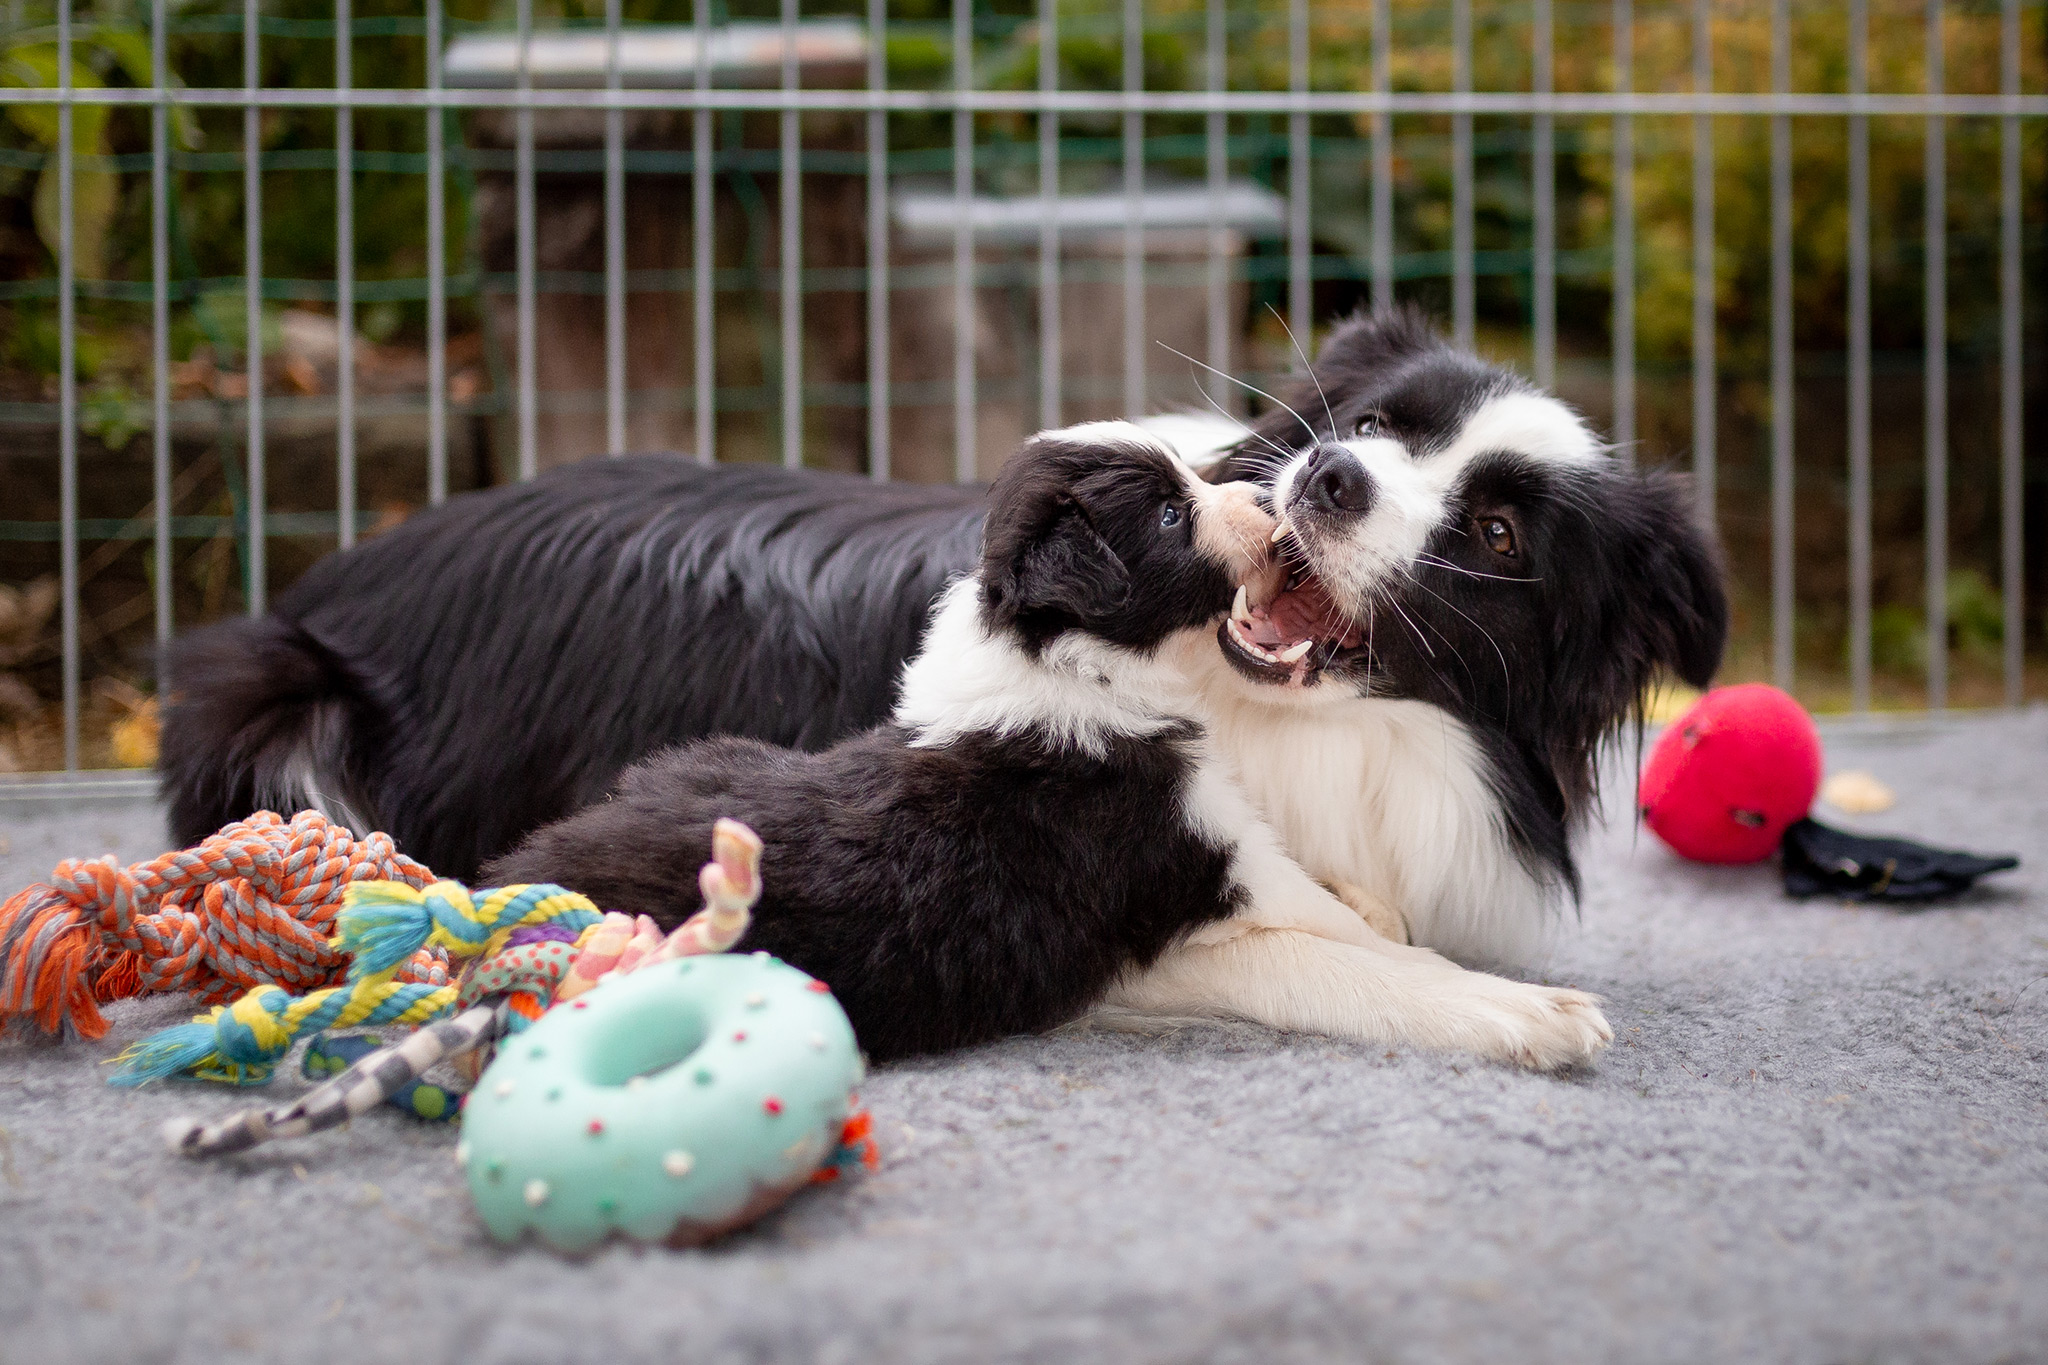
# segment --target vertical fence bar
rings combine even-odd
[[[2022,704],[2024,687],[2023,426],[2023,366],[2020,120],[2010,112],[2001,119],[2000,166],[2001,243],[2000,254],[2000,353],[2001,583],[2003,602],[2003,665],[2006,703],[2014,708]],[[2015,98],[2021,93],[2019,0],[2003,0],[2001,15],[2001,94]]]
[[[1555,384],[1556,320],[1555,136],[1553,116],[1546,108],[1535,115],[1533,133],[1533,229],[1532,234],[1533,374],[1537,385],[1548,389]],[[1553,39],[1554,30],[1551,0],[1534,0],[1532,55],[1532,87],[1539,99],[1547,99],[1554,91]]]
[[[958,482],[971,482],[977,475],[976,427],[977,423],[975,245],[972,218],[974,116],[964,104],[956,105],[953,115],[954,257],[954,353],[955,477]],[[953,51],[955,91],[962,96],[973,88],[973,0],[953,0]]]
[[[1453,285],[1453,327],[1456,344],[1469,348],[1475,344],[1473,125],[1470,113],[1453,114],[1453,194],[1452,225]],[[1471,0],[1453,0],[1453,91],[1468,94],[1472,88],[1472,27]]]
[[[605,160],[604,167],[605,245],[606,450],[609,455],[623,454],[626,448],[627,401],[626,308],[625,285],[626,259],[626,226],[624,150],[624,110],[615,107],[605,110]],[[620,90],[621,0],[606,0],[606,88],[613,91]]]
[[[1633,463],[1636,457],[1636,280],[1635,255],[1634,116],[1618,113],[1613,120],[1612,258],[1611,271],[1612,307],[1613,424],[1612,439],[1623,460]],[[1613,0],[1612,16],[1615,90],[1620,95],[1633,90],[1633,0]]]
[[[522,102],[515,112],[515,203],[517,476],[521,481],[532,478],[537,471],[537,369],[535,343],[536,269],[535,217],[534,118],[532,107]],[[530,57],[532,26],[532,0],[517,0],[517,89],[523,97],[532,90]]]
[[[430,105],[426,118],[427,182],[426,186],[428,305],[428,496],[430,505],[439,506],[448,493],[446,325],[445,111]],[[426,0],[425,73],[428,90],[439,91],[442,83],[442,44],[443,0]]]
[[[1849,639],[1852,709],[1859,714],[1869,710],[1871,695],[1871,584],[1872,574],[1870,453],[1869,140],[1867,115],[1851,114],[1848,118],[1849,165],[1848,280],[1849,301],[1848,486],[1849,536]],[[1868,0],[1850,0],[1849,73],[1850,94],[1867,92]]]
[[[710,0],[695,0],[693,16],[696,42],[695,89],[699,102],[693,113],[692,202],[692,271],[695,456],[700,463],[710,464],[716,460],[715,358],[714,353],[713,208],[714,114],[706,102],[710,89]]]
[[[1227,254],[1228,238],[1221,219],[1227,174],[1226,117],[1219,109],[1210,109],[1205,115],[1205,147],[1209,221],[1206,290],[1207,364],[1228,373],[1232,366],[1227,318],[1228,270]],[[1227,87],[1225,0],[1207,0],[1205,35],[1205,90],[1213,96],[1221,94]],[[1218,400],[1230,403],[1227,410],[1236,411],[1234,400]]]
[[[867,257],[868,469],[872,479],[887,482],[891,473],[890,332],[888,123],[886,111],[876,108],[866,114],[867,182]],[[878,92],[887,88],[887,0],[868,0],[867,80],[870,89]]]
[[[1146,405],[1146,384],[1143,191],[1144,163],[1144,125],[1142,112],[1127,108],[1122,121],[1123,186],[1125,198],[1123,257],[1124,328],[1124,413],[1131,418],[1143,415]],[[1122,87],[1127,94],[1143,90],[1143,23],[1142,0],[1123,0]]]
[[[1305,111],[1289,114],[1289,248],[1288,324],[1297,345],[1305,352],[1312,351],[1313,314],[1310,235],[1311,157],[1309,117]],[[1309,89],[1308,0],[1289,0],[1289,89],[1295,95],[1305,95]]]
[[[1696,114],[1692,121],[1692,391],[1693,467],[1698,508],[1706,526],[1716,525],[1718,472],[1717,419],[1716,298],[1713,123],[1710,115]],[[1711,0],[1693,0],[1693,88],[1703,95],[1712,92]]]
[[[1372,201],[1372,298],[1375,309],[1390,309],[1394,303],[1393,256],[1392,117],[1384,108],[1374,113],[1370,120]],[[1392,29],[1390,0],[1373,0],[1371,74],[1372,90],[1383,96],[1391,94],[1390,61]]]
[[[356,542],[356,518],[355,285],[353,198],[353,140],[352,109],[344,102],[335,109],[336,167],[335,253],[336,257],[337,393],[337,522],[340,548],[347,549]],[[352,82],[352,0],[335,0],[335,86],[345,102]]]
[[[1039,191],[1041,199],[1038,252],[1040,358],[1039,425],[1046,430],[1063,425],[1062,379],[1063,371],[1062,305],[1058,205],[1060,170],[1060,119],[1049,108],[1039,115]],[[1039,0],[1039,90],[1048,95],[1058,90],[1060,67],[1058,40],[1058,0]]]
[[[782,465],[795,470],[803,465],[803,408],[804,342],[802,300],[802,185],[800,113],[793,107],[784,107],[779,114],[780,150],[780,337],[782,357],[781,426]],[[797,90],[800,78],[797,47],[798,0],[781,0],[781,87],[787,97]]]
[[[151,71],[158,95],[151,108],[151,237],[152,329],[151,345],[153,449],[152,456],[154,528],[154,626],[160,661],[173,632],[171,506],[172,433],[170,411],[169,354],[169,202],[168,148],[169,126],[166,0],[151,0]],[[159,661],[157,687],[160,696],[169,690]]]
[[[243,58],[246,98],[243,132],[245,223],[245,330],[244,365],[246,376],[246,512],[245,601],[250,616],[261,616],[267,608],[266,443],[261,347],[263,254],[262,245],[263,214],[261,112],[255,102],[260,83],[260,0],[243,0]]]
[[[1945,119],[1932,114],[1925,121],[1924,158],[1924,320],[1925,594],[1928,710],[1940,710],[1946,706],[1948,677],[1947,643],[1948,497],[1946,320],[1946,200]],[[1931,96],[1945,89],[1945,47],[1942,26],[1942,0],[1926,0],[1926,90]]]
[[[1771,268],[1771,473],[1772,677],[1777,686],[1790,691],[1794,680],[1794,502],[1795,498],[1792,273],[1791,148],[1789,116],[1774,113],[1770,124]],[[1789,0],[1772,0],[1772,91],[1786,95],[1790,89]]]
[[[58,267],[60,354],[60,613],[64,767],[67,772],[79,769],[81,687],[78,516],[74,179],[74,120],[72,70],[72,0],[57,0],[58,37],[57,60],[61,102],[58,109],[59,250]]]

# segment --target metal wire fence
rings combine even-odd
[[[1768,0],[1769,72],[1716,70],[1715,7],[1691,0],[1690,89],[1637,89],[1637,9],[1627,0],[1606,7],[1609,89],[1558,89],[1553,0],[1532,0],[1512,16],[1529,51],[1526,89],[1475,89],[1473,0],[1451,2],[1447,89],[1396,88],[1392,0],[1355,7],[1371,36],[1365,68],[1341,90],[1314,85],[1310,0],[1281,0],[1268,18],[1284,25],[1284,79],[1246,89],[1230,61],[1243,16],[1219,0],[1200,5],[1198,89],[1148,89],[1143,0],[1121,0],[1114,22],[1120,89],[1062,88],[1062,8],[1045,0],[1008,30],[1035,49],[1035,80],[978,88],[975,6],[956,0],[946,24],[951,82],[941,88],[890,88],[888,0],[867,0],[864,20],[807,18],[788,0],[773,21],[738,25],[699,0],[687,26],[630,26],[613,0],[593,27],[537,26],[532,0],[516,0],[509,25],[468,26],[454,48],[440,0],[421,11],[424,77],[415,87],[356,85],[350,56],[364,25],[334,0],[331,85],[265,87],[260,0],[243,0],[240,86],[185,86],[166,66],[167,0],[149,0],[147,80],[85,88],[72,79],[77,22],[68,3],[56,9],[54,82],[0,87],[0,105],[55,112],[54,277],[5,285],[11,299],[56,299],[55,397],[8,404],[23,421],[55,407],[63,766],[80,766],[80,542],[98,536],[149,540],[155,638],[174,631],[172,544],[207,519],[174,516],[172,309],[200,286],[173,276],[173,170],[205,159],[176,147],[172,124],[187,111],[240,111],[243,273],[236,279],[249,360],[232,412],[241,429],[235,532],[247,610],[265,611],[271,539],[313,529],[348,547],[370,518],[358,504],[358,302],[424,294],[424,393],[400,405],[423,412],[427,501],[449,495],[451,424],[486,411],[508,425],[508,474],[529,479],[546,463],[543,297],[566,288],[602,295],[602,448],[624,450],[640,391],[632,383],[628,298],[665,289],[688,300],[690,446],[700,461],[721,458],[721,404],[762,408],[783,464],[806,463],[807,414],[822,405],[865,408],[863,464],[876,479],[898,470],[900,394],[950,405],[950,470],[962,480],[986,473],[981,293],[995,283],[1035,292],[1021,379],[999,389],[1041,426],[1072,418],[1085,394],[1129,414],[1186,394],[1162,391],[1153,360],[1162,341],[1220,372],[1247,373],[1244,284],[1267,281],[1293,338],[1328,324],[1318,285],[1349,278],[1359,299],[1389,304],[1417,277],[1442,278],[1454,337],[1511,349],[1539,385],[1560,382],[1559,271],[1604,278],[1611,295],[1607,356],[1598,359],[1611,439],[1625,455],[1638,447],[1639,123],[1675,119],[1690,125],[1690,461],[1705,518],[1724,512],[1717,423],[1728,390],[1717,365],[1716,122],[1768,121],[1767,451],[1769,675],[1789,686],[1795,660],[1795,214],[1832,190],[1793,184],[1793,121],[1813,120],[1845,136],[1846,471],[1837,532],[1847,543],[1846,655],[1850,707],[1873,704],[1871,121],[1918,122],[1924,141],[1924,701],[1938,709],[1950,690],[1950,274],[1989,272],[1996,300],[1996,548],[2003,698],[2019,705],[2027,677],[2023,147],[2042,130],[2048,96],[2024,90],[2021,0],[1997,0],[1997,70],[1951,84],[1944,35],[1962,8],[1926,0],[1921,89],[1871,90],[1868,0],[1841,7],[1841,88],[1795,90],[1791,0]],[[333,519],[271,511],[266,438],[292,398],[267,391],[260,349],[267,299],[293,290],[265,276],[263,119],[274,110],[333,111],[334,223],[334,307]],[[79,299],[84,296],[148,301],[152,502],[148,524],[80,520]],[[77,128],[89,110],[148,111],[148,282],[79,280]],[[719,119],[774,119],[773,280],[715,262],[720,159],[737,155]],[[377,157],[425,180],[423,276],[415,282],[358,279],[356,182]],[[1449,122],[1448,252],[1395,253],[1397,159],[1429,119]],[[1526,156],[1526,250],[1481,250],[1475,233],[1477,120],[1511,127]],[[501,395],[450,399],[450,302],[495,290],[509,294],[510,359]],[[594,279],[543,266],[541,178],[565,169],[599,176],[602,270]],[[1604,125],[1612,164],[1605,243],[1560,250],[1559,123],[1567,140]],[[451,261],[449,177],[509,172],[510,270]],[[1338,116],[1360,130],[1362,242],[1335,252],[1317,233],[1318,121]],[[656,173],[688,180],[688,262],[671,269],[629,270],[629,183]],[[859,183],[860,258],[847,270],[806,266],[806,169],[826,164]],[[807,294],[859,292],[864,384],[806,381]],[[721,290],[775,295],[771,365],[746,396],[719,382]],[[927,382],[892,373],[905,327],[932,325],[929,305],[896,306],[905,286],[937,284],[950,305],[950,374]],[[1158,260],[1160,160],[1200,165],[1188,225],[1201,245],[1178,265]],[[1062,168],[1080,154],[1106,162],[1111,247],[1080,251]],[[415,113],[425,128],[419,155],[365,154],[353,146],[357,111]],[[1996,249],[1958,263],[1945,235],[1957,196],[1996,199]],[[1946,151],[1951,128],[1996,128],[1996,181],[1950,185]],[[1008,195],[1010,263],[989,258],[1002,209],[982,187],[997,151],[1036,179]],[[1200,290],[1200,329],[1159,336],[1154,290],[1167,277]],[[891,152],[891,119],[946,119],[951,141],[938,157]],[[1481,319],[1479,280],[1509,272],[1527,283],[1519,320]],[[1114,373],[1072,374],[1075,331],[1101,332],[1119,331]],[[650,116],[688,118],[688,151],[633,146],[628,122]],[[922,194],[937,255],[904,259],[906,185]],[[852,119],[861,145],[829,152],[805,145],[807,116]],[[509,148],[450,145],[454,115],[502,120]],[[999,150],[977,129],[994,116],[1026,119],[1032,138]],[[550,127],[569,119],[595,120],[589,151],[562,150]],[[1269,183],[1248,209],[1241,175],[1255,150]],[[1080,147],[1067,122],[1111,120],[1116,134]],[[1162,137],[1147,120],[1199,119],[1200,134]],[[1075,315],[1077,273],[1097,282]],[[1266,255],[1244,247],[1261,230],[1275,239]]]

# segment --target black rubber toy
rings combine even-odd
[[[1828,895],[1850,900],[1916,902],[1961,893],[1986,874],[2015,869],[2020,859],[2012,855],[1987,856],[1936,848],[1902,839],[1863,836],[1836,829],[1807,818],[1790,825],[1781,842],[1785,890],[1794,897]]]

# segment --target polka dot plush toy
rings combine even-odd
[[[615,1234],[634,1240],[689,1247],[751,1221],[806,1183],[834,1153],[863,1067],[850,1022],[822,983],[765,954],[691,956],[612,978],[544,1016],[502,1048],[465,1105],[459,1159],[484,1224],[502,1242],[532,1235],[559,1252],[584,1253]]]

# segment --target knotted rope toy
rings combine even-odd
[[[552,885],[513,886],[473,894],[455,882],[436,882],[420,890],[395,883],[365,883],[349,888],[334,944],[351,958],[348,984],[296,998],[263,987],[188,1024],[161,1031],[122,1053],[114,1083],[133,1085],[180,1073],[247,1084],[263,1082],[297,1038],[326,1029],[379,1021],[426,1025],[411,1036],[361,1057],[343,1073],[285,1107],[240,1112],[212,1125],[176,1118],[163,1128],[172,1149],[191,1156],[216,1155],[336,1126],[401,1093],[442,1060],[479,1052],[499,1037],[522,1030],[552,1004],[577,998],[604,977],[673,958],[726,951],[743,936],[759,893],[759,838],[738,822],[720,821],[714,831],[714,858],[699,874],[706,907],[665,938],[650,919],[600,913],[586,898]],[[471,962],[459,985],[420,990],[391,981],[392,965],[433,946]]]
[[[331,941],[346,888],[377,880],[420,888],[433,880],[427,869],[397,851],[387,834],[360,837],[313,811],[286,819],[261,811],[188,848],[121,869],[111,857],[68,860],[56,866],[48,882],[31,886],[0,904],[0,1028],[20,1017],[47,1033],[96,1039],[108,1031],[99,1003],[147,992],[191,991],[205,1003],[224,1003],[257,986],[303,991],[341,979],[348,959]],[[447,984],[445,964],[437,954],[426,954],[394,966],[400,983]]]
[[[420,889],[401,882],[360,882],[347,890],[332,945],[348,960],[345,984],[295,996],[274,985],[263,985],[185,1025],[165,1029],[131,1047],[118,1056],[114,1084],[137,1085],[181,1073],[243,1085],[267,1083],[277,1062],[302,1037],[334,1029],[386,1023],[416,1027],[444,1017],[456,1007],[464,992],[454,984],[396,980],[397,971],[419,953],[438,949],[458,959],[479,960],[499,953],[520,929],[552,929],[572,940],[604,919],[589,899],[549,884],[510,886],[474,895],[459,883],[439,880]],[[509,994],[549,991],[569,964],[559,951],[544,960],[530,951],[532,965],[505,982]],[[549,939],[546,946],[560,950],[561,939]]]

